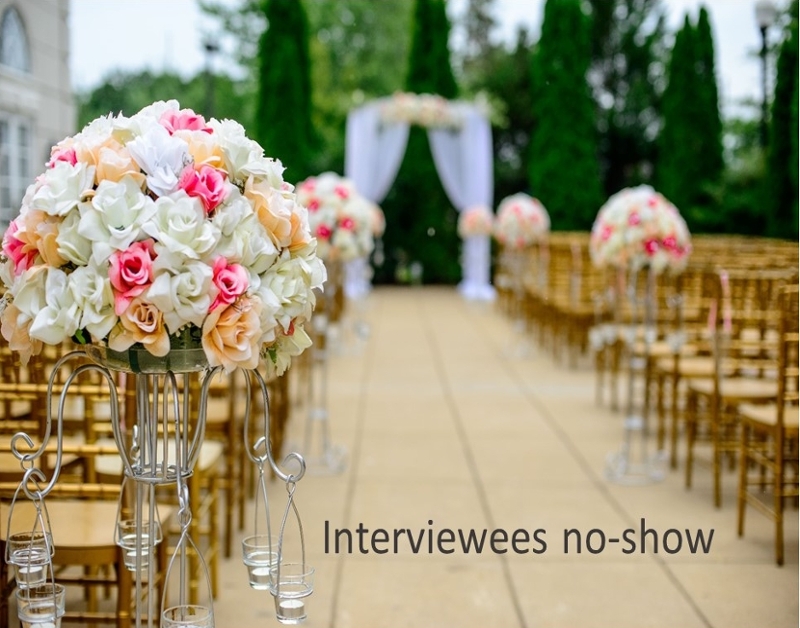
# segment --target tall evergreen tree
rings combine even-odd
[[[532,63],[535,127],[532,133],[529,172],[532,194],[541,200],[550,214],[553,227],[557,229],[589,229],[602,201],[597,154],[594,108],[587,82],[591,53],[588,18],[582,11],[580,0],[547,0],[540,40]]]
[[[695,32],[695,65],[696,97],[698,109],[695,129],[696,147],[694,176],[700,180],[702,186],[698,193],[697,202],[706,207],[710,205],[710,191],[719,181],[724,168],[722,141],[722,124],[720,114],[717,81],[715,66],[714,41],[708,12],[705,6],[700,6]]]
[[[771,113],[771,120],[767,161],[768,165],[767,188],[768,206],[768,233],[774,236],[796,239],[798,235],[797,135],[798,59],[798,2],[795,0],[791,6],[791,21],[780,49],[777,66],[777,77]]]
[[[722,127],[720,118],[714,60],[714,46],[707,10],[702,6],[695,27],[687,14],[682,27],[676,35],[668,70],[668,84],[662,100],[663,125],[659,140],[659,158],[657,176],[659,190],[676,205],[685,217],[690,228],[703,231],[719,223],[718,210],[713,194],[720,183],[724,164],[722,156]]]
[[[657,178],[659,190],[685,214],[693,196],[694,176],[687,176],[687,168],[692,162],[692,129],[689,119],[690,110],[695,110],[693,70],[694,58],[693,29],[687,13],[682,27],[676,34],[668,68],[668,83],[664,93],[662,103],[663,125],[658,141],[659,155]]]
[[[387,223],[384,241],[388,259],[387,268],[377,274],[379,280],[391,279],[396,267],[416,261],[423,265],[424,280],[429,283],[455,283],[460,277],[460,267],[458,258],[457,215],[446,196],[433,164],[426,132],[423,128],[411,128],[405,157],[396,181],[383,206]],[[448,99],[457,97],[457,87],[450,63],[448,46],[449,26],[444,0],[416,0],[408,74],[405,87],[408,92],[437,94]]]
[[[592,11],[592,63],[589,75],[597,108],[601,167],[605,195],[609,196],[624,187],[651,182],[657,155],[656,142],[660,121],[660,98],[664,88],[665,34],[665,12],[662,0],[590,0]]]
[[[258,52],[259,63],[258,74],[258,105],[256,119],[256,137],[263,147],[267,155],[280,159],[287,170],[285,175],[288,181],[299,181],[314,173],[311,162],[313,138],[311,115],[312,101],[307,19],[301,0],[265,0],[262,7],[268,26],[260,38]]]

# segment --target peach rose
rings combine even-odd
[[[284,200],[278,191],[271,187],[266,180],[256,181],[251,174],[245,184],[244,196],[252,202],[259,221],[264,227],[273,243],[279,248],[290,246],[292,229],[291,218],[291,212],[283,201]]]
[[[118,183],[124,176],[131,176],[140,186],[144,184],[145,176],[131,156],[127,149],[114,140],[110,140],[106,145],[100,147],[96,154],[96,171],[95,175],[97,184],[103,179]]]
[[[173,135],[182,139],[188,144],[188,151],[193,160],[196,167],[202,164],[210,166],[219,169],[224,169],[224,155],[221,147],[214,137],[214,136],[204,132],[197,132],[185,130],[178,130]]]
[[[30,210],[25,216],[24,222],[26,235],[31,245],[35,246],[44,262],[48,265],[57,268],[63,266],[67,260],[61,256],[58,250],[59,246],[57,242],[60,225],[63,220],[61,217],[51,216],[40,210]]]
[[[291,228],[289,250],[293,253],[305,247],[311,240],[311,236],[307,221],[304,221],[299,213],[293,212],[290,217]]]
[[[38,355],[42,348],[42,341],[30,338],[30,329],[32,320],[21,312],[13,303],[9,303],[3,310],[0,320],[0,333],[8,343],[11,350],[19,353],[22,366],[26,365],[32,355]]]
[[[127,310],[120,316],[120,320],[116,327],[111,331],[109,338],[109,347],[115,351],[125,351],[138,342],[144,345],[147,351],[155,356],[161,357],[166,355],[170,349],[169,336],[164,323],[162,314],[153,304],[145,302],[140,296],[132,300]]]
[[[210,366],[223,366],[226,372],[231,372],[238,367],[253,369],[257,367],[259,362],[260,316],[261,304],[258,299],[243,297],[227,307],[219,307],[209,314],[204,323],[202,333],[202,344]]]

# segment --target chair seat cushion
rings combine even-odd
[[[775,404],[741,404],[738,409],[740,415],[744,419],[753,423],[758,423],[765,427],[776,427],[778,419],[778,406]],[[786,404],[784,407],[784,424],[785,428],[797,431],[800,424],[800,407],[794,405]]]
[[[724,401],[770,400],[777,397],[778,383],[774,380],[735,377],[737,378],[724,378],[721,382],[720,394]],[[690,391],[707,396],[714,395],[714,379],[699,379],[689,382]]]

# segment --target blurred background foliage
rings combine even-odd
[[[663,0],[548,0],[539,40],[521,27],[511,42],[499,39],[496,0],[467,0],[465,11],[448,24],[446,0],[241,0],[234,5],[213,0],[198,0],[202,9],[219,27],[205,36],[210,50],[206,70],[189,79],[172,73],[112,73],[93,89],[79,95],[79,125],[108,112],[131,114],[154,100],[178,97],[182,105],[212,117],[236,119],[274,155],[285,157],[289,182],[327,170],[343,173],[346,116],[353,107],[400,90],[436,92],[448,98],[487,99],[494,104],[495,205],[505,196],[522,190],[540,198],[552,213],[554,229],[589,229],[601,201],[623,187],[651,183],[677,205],[695,232],[730,232],[798,239],[798,55],[797,24],[798,0],[785,0],[769,54],[770,80],[769,129],[764,147],[759,127],[761,102],[737,103],[737,118],[721,117],[714,60],[714,16],[704,8],[689,13],[676,33],[667,31]],[[395,281],[398,269],[415,260],[423,263],[426,281],[451,283],[458,279],[458,241],[455,235],[455,213],[438,182],[423,129],[412,129],[407,154],[397,181],[383,205],[388,217],[386,267],[378,270],[380,281]],[[299,148],[296,157],[279,143],[288,137]]]

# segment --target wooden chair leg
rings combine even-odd
[[[687,444],[686,472],[685,473],[685,485],[687,489],[691,488],[693,467],[693,451],[696,434],[697,424],[696,420],[697,416],[697,397],[690,390],[687,394],[686,422]]]
[[[737,497],[737,533],[739,537],[743,537],[744,529],[747,489],[748,467],[748,463],[749,429],[745,423],[742,426],[740,442],[740,454],[739,485]]]
[[[774,498],[775,520],[775,541],[776,561],[777,565],[782,566],[784,562],[783,513],[784,503],[783,495],[784,473],[784,462],[783,439],[776,433],[773,443],[775,451],[774,471],[773,475],[774,483],[773,490]]]
[[[664,449],[666,437],[665,420],[664,395],[665,373],[658,371],[656,379],[656,400],[657,422],[657,448],[660,452]]]
[[[722,462],[722,441],[725,432],[724,427],[720,425],[721,419],[721,408],[716,400],[712,400],[710,411],[710,435],[712,443],[712,454],[713,492],[714,504],[716,508],[721,508],[721,484]]]
[[[678,373],[674,371],[671,381],[671,420],[670,437],[671,441],[670,446],[670,465],[672,469],[677,469],[679,424],[679,409],[678,404],[680,377]]]

